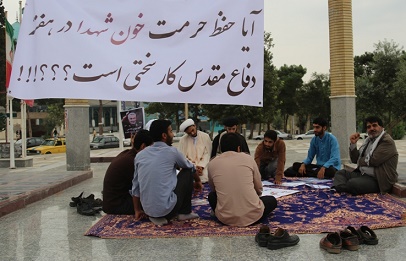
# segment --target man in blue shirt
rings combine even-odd
[[[130,192],[133,198],[136,221],[148,216],[151,221],[158,225],[163,225],[167,224],[169,220],[177,216],[179,220],[186,220],[200,217],[192,211],[191,198],[192,200],[193,186],[199,192],[202,188],[202,184],[199,177],[195,171],[195,166],[189,161],[175,148],[171,146],[173,140],[173,136],[171,124],[170,120],[155,120],[151,125],[150,130],[150,134],[154,142],[154,144],[146,148],[137,154],[134,160],[135,168],[132,188]],[[181,168],[181,171],[177,174],[177,168]]]
[[[334,135],[326,131],[327,127],[327,121],[322,118],[316,118],[313,122],[313,127],[315,135],[310,142],[307,158],[301,163],[296,161],[291,168],[286,169],[284,173],[286,177],[316,177],[320,179],[327,178],[333,178],[337,170],[341,169],[341,161],[338,141]],[[316,158],[316,164],[311,164],[315,156]]]

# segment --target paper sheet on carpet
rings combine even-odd
[[[198,206],[205,205],[209,205],[209,203],[207,199],[194,198],[193,200],[192,198],[191,204],[192,202],[192,206]]]
[[[303,185],[307,184],[306,183],[301,181],[293,181],[291,182],[281,182],[283,183],[278,186],[293,187],[295,187]],[[272,182],[268,181],[263,181],[263,186],[270,186],[277,185]]]
[[[317,184],[306,184],[306,186],[316,189],[330,189],[330,186]]]
[[[265,187],[263,189],[262,196],[268,196],[270,195],[276,197],[274,198],[279,198],[285,196],[297,193],[300,191],[296,190],[289,190],[273,188]]]
[[[329,179],[320,179],[311,177],[309,178],[303,178],[301,179],[304,183],[309,184],[313,184],[324,183],[331,182],[331,180]]]

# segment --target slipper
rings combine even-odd
[[[365,226],[361,226],[358,230],[363,239],[363,243],[369,245],[374,245],[378,244],[378,239],[375,233],[369,227]]]
[[[364,243],[363,240],[364,242],[362,235],[358,232],[360,231],[356,230],[353,226],[347,226],[347,229],[353,234],[357,236],[359,243],[359,244],[363,244]]]

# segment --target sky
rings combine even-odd
[[[313,73],[329,73],[329,43],[328,0],[264,0],[265,18],[264,29],[272,35],[274,46],[272,50],[274,56],[273,61],[276,67],[285,65],[301,65],[308,69],[303,81],[308,81]],[[352,0],[353,22],[353,33],[354,55],[360,55],[366,52],[374,51],[374,45],[383,40],[393,41],[406,49],[406,35],[405,31],[406,21],[406,0]],[[11,23],[15,22],[19,7],[18,0],[3,0],[3,4],[8,12],[8,18]],[[23,6],[26,0],[22,0]]]

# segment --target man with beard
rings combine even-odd
[[[179,130],[186,133],[179,141],[178,149],[190,161],[195,164],[197,173],[200,177],[202,183],[206,183],[208,181],[208,177],[207,170],[206,166],[210,159],[210,155],[212,147],[212,142],[208,134],[201,131],[197,130],[195,123],[192,119],[186,119],[180,126]]]
[[[397,182],[398,178],[397,168],[398,160],[398,153],[394,141],[390,135],[384,131],[382,120],[374,115],[365,119],[364,124],[366,128],[368,135],[361,147],[358,150],[356,144],[360,137],[360,133],[355,133],[350,136],[350,146],[349,148],[351,161],[357,164],[357,168],[352,172],[344,170],[337,171],[333,184],[333,188],[338,192],[347,192],[356,195],[371,193],[386,193],[391,191],[393,184]]]
[[[138,152],[151,145],[153,141],[148,131],[146,130],[139,130],[136,134],[132,142],[132,148],[123,151],[113,159],[106,172],[103,183],[103,211],[108,214],[130,215],[134,215],[133,199],[129,192],[132,186],[132,181],[134,173],[134,159]]]
[[[218,134],[214,139],[212,143],[212,145],[211,158],[212,158],[220,154],[222,150],[220,145],[221,139],[222,136],[227,133],[237,133],[240,140],[241,146],[241,152],[246,152],[244,153],[250,154],[249,148],[247,143],[245,137],[238,132],[239,122],[237,118],[235,117],[230,117],[225,119],[224,119],[223,123],[224,127],[224,131]]]
[[[267,130],[264,135],[264,140],[258,145],[256,149],[254,158],[258,166],[262,179],[267,180],[271,178],[275,178],[274,184],[281,185],[282,181],[286,158],[286,145],[282,139],[278,138],[277,133],[273,130]]]
[[[135,164],[134,177],[132,183],[131,195],[133,196],[133,201],[135,213],[135,219],[139,220],[148,216],[151,221],[157,225],[167,225],[169,220],[177,216],[178,220],[186,220],[200,217],[192,211],[192,206],[191,202],[193,190],[193,179],[196,183],[195,189],[199,191],[202,189],[200,178],[195,171],[195,166],[189,161],[175,148],[171,146],[173,141],[173,134],[170,120],[155,120],[151,125],[150,130],[150,134],[154,142],[154,144],[146,148],[137,154],[135,160]],[[177,174],[177,167],[182,170]]]
[[[327,127],[327,121],[322,118],[317,118],[313,120],[313,127],[315,136],[312,138],[308,152],[307,158],[301,163],[299,162],[295,162],[292,167],[288,168],[284,173],[286,177],[316,177],[320,179],[329,178],[333,178],[337,170],[341,169],[341,161],[338,141],[334,135],[326,131]],[[316,164],[311,164],[315,156],[316,158]]]

